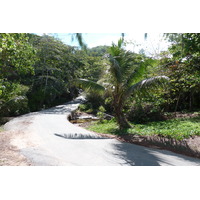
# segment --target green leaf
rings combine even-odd
[[[154,77],[147,79],[141,81],[131,86],[125,91],[124,98],[126,98],[131,95],[131,93],[135,92],[144,93],[142,92],[146,93],[149,92],[147,91],[153,88],[163,87],[165,83],[169,81],[169,78],[165,76],[158,76]]]
[[[102,86],[92,81],[91,81],[84,79],[76,79],[78,80],[74,80],[73,83],[75,85],[87,91],[91,92],[95,92],[101,94],[105,91],[105,88]]]

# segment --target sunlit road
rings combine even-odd
[[[17,132],[16,133],[16,137],[13,141],[13,145],[17,146],[20,151],[33,165],[40,166],[117,166],[164,166],[168,165],[175,166],[183,166],[200,165],[200,159],[193,158],[173,153],[169,151],[153,149],[128,143],[121,142],[115,139],[105,138],[72,124],[67,120],[67,116],[71,113],[71,111],[76,109],[83,99],[77,98],[76,100],[50,109],[28,114],[14,119],[9,122],[5,125],[5,129]]]

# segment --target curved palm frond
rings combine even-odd
[[[169,79],[167,76],[158,76],[150,78],[149,78],[141,81],[131,86],[126,90],[124,94],[124,98],[126,98],[134,92],[144,93],[148,93],[149,92],[148,90],[152,89],[156,89],[162,87],[167,83],[168,83]]]
[[[146,68],[146,65],[145,67],[144,63],[140,64],[139,64],[131,74],[130,72],[130,74],[127,78],[127,80],[125,84],[124,83],[124,87],[127,87],[125,88],[129,87],[140,80],[141,80],[141,78],[143,75]]]
[[[74,85],[76,85],[76,86],[81,88],[89,92],[93,92],[101,94],[105,91],[105,88],[101,85],[92,81],[85,79],[78,79],[73,81]]]

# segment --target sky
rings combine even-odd
[[[167,50],[167,48],[169,44],[163,37],[163,33],[148,33],[147,39],[145,41],[144,37],[144,33],[140,32],[136,32],[138,33],[125,33],[125,39],[128,43],[126,47],[127,50],[130,50],[135,52],[138,53],[140,49],[144,49],[147,55],[154,55],[160,52],[161,51]],[[83,38],[88,47],[90,48],[102,45],[110,45],[113,43],[111,42],[117,43],[118,39],[121,37],[121,33],[83,33]],[[61,39],[66,44],[74,46],[78,46],[78,44],[76,40],[72,41],[72,34],[68,33],[47,33],[57,38]]]

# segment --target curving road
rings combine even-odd
[[[197,159],[181,155],[168,151],[149,148],[128,143],[121,142],[115,139],[105,138],[70,123],[67,119],[71,112],[77,108],[80,103],[84,100],[81,96],[73,101],[67,103],[56,107],[38,112],[31,113],[14,119],[7,123],[4,127],[6,130],[16,132],[15,137],[12,141],[12,144],[16,146],[20,151],[33,165],[40,166],[116,166],[191,166],[200,165],[200,159]]]

